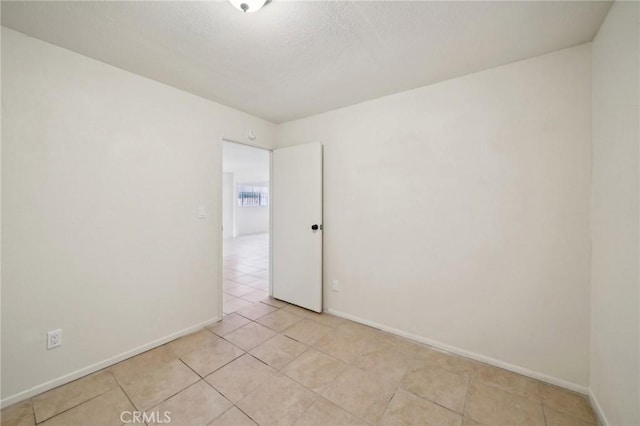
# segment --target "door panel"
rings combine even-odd
[[[322,145],[314,143],[273,150],[271,195],[272,205],[272,289],[273,297],[317,312],[322,312],[322,151]],[[318,225],[319,229],[313,230],[312,225]]]

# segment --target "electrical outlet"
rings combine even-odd
[[[333,280],[332,285],[332,291],[337,292],[339,291],[339,281],[337,280]]]
[[[62,345],[62,332],[61,328],[56,330],[48,331],[47,336],[47,349],[51,349]]]

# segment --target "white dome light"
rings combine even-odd
[[[244,12],[255,12],[262,8],[270,0],[228,0],[233,6],[240,10]]]

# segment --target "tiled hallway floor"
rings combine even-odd
[[[224,269],[223,274],[224,281],[223,288],[223,312],[227,314],[252,305],[268,297],[269,285],[269,241],[268,234],[259,234],[240,237],[224,241],[223,252]]]
[[[588,401],[584,396],[513,373],[440,351],[387,333],[327,314],[318,314],[266,297],[265,290],[267,259],[256,249],[252,261],[241,262],[230,249],[224,264],[240,281],[225,283],[232,311],[221,322],[78,380],[2,410],[2,426],[39,424],[73,426],[119,425],[132,419],[128,413],[121,419],[121,412],[144,411],[169,425],[306,425],[329,426],[364,425],[520,425],[581,426],[596,424],[596,419]],[[171,423],[161,416],[170,411]],[[254,289],[243,294],[241,288]]]

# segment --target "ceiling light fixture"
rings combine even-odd
[[[271,0],[228,0],[233,6],[242,11],[251,13],[259,10]]]

